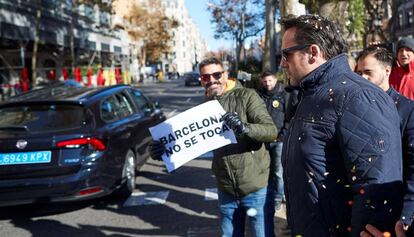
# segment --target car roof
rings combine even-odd
[[[116,86],[102,87],[83,87],[61,86],[46,88],[30,91],[26,93],[12,97],[8,100],[2,103],[1,106],[16,104],[29,104],[48,103],[71,104],[85,105],[88,104],[93,103],[101,98],[112,94],[124,89],[131,88],[131,86],[125,85],[114,85]]]

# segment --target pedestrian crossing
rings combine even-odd
[[[156,192],[134,192],[125,202],[123,206],[127,207],[131,206],[154,205],[165,204],[166,201],[169,195],[170,191],[160,191]]]
[[[125,207],[134,206],[155,205],[160,205],[165,204],[169,196],[170,192],[170,191],[145,192],[144,192],[139,191],[132,193],[132,195],[124,202],[123,206]],[[211,201],[218,200],[217,189],[218,188],[206,188],[204,193],[204,200],[209,201]]]

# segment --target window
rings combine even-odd
[[[117,119],[121,119],[127,117],[132,114],[133,114],[133,108],[131,103],[127,97],[123,94],[118,94],[114,96],[112,96],[104,100],[101,105],[101,116],[104,121],[113,121]]]
[[[403,16],[400,12],[398,20],[399,26],[401,28],[403,28]]]
[[[104,51],[109,52],[110,50],[110,45],[109,44],[101,43],[101,51]]]
[[[105,121],[112,121],[116,119],[117,119],[116,113],[115,112],[115,108],[120,106],[119,105],[119,104],[115,97],[109,97],[102,102],[101,107],[101,118]]]
[[[117,99],[119,103],[119,107],[116,110],[116,115],[120,118],[128,117],[129,115],[133,114],[133,108],[130,101],[129,100],[124,94],[118,94],[117,96],[116,94],[116,99]]]
[[[131,90],[131,93],[134,101],[137,106],[138,111],[143,112],[147,107],[148,109],[148,103],[147,99],[143,96],[141,92],[137,90]]]
[[[85,120],[84,110],[81,106],[52,104],[53,105],[31,105],[27,106],[5,107],[0,109],[0,127],[21,127],[32,133],[41,132],[53,132],[78,128],[80,128]]]

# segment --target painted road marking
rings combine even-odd
[[[205,200],[208,201],[214,200],[218,200],[217,188],[206,188],[205,191]]]
[[[164,204],[169,195],[169,191],[160,191],[156,192],[134,192],[125,202],[123,206],[130,206],[149,205],[153,205]]]

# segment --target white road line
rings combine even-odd
[[[186,101],[186,102],[190,102],[191,100],[191,98],[188,98]]]
[[[160,191],[158,192],[146,192],[148,193],[140,192],[134,192],[125,202],[123,206],[133,206],[148,205],[152,205],[165,204],[166,200],[167,199],[169,195],[169,191]]]
[[[205,191],[205,200],[208,201],[214,200],[218,200],[217,188],[206,188]]]

